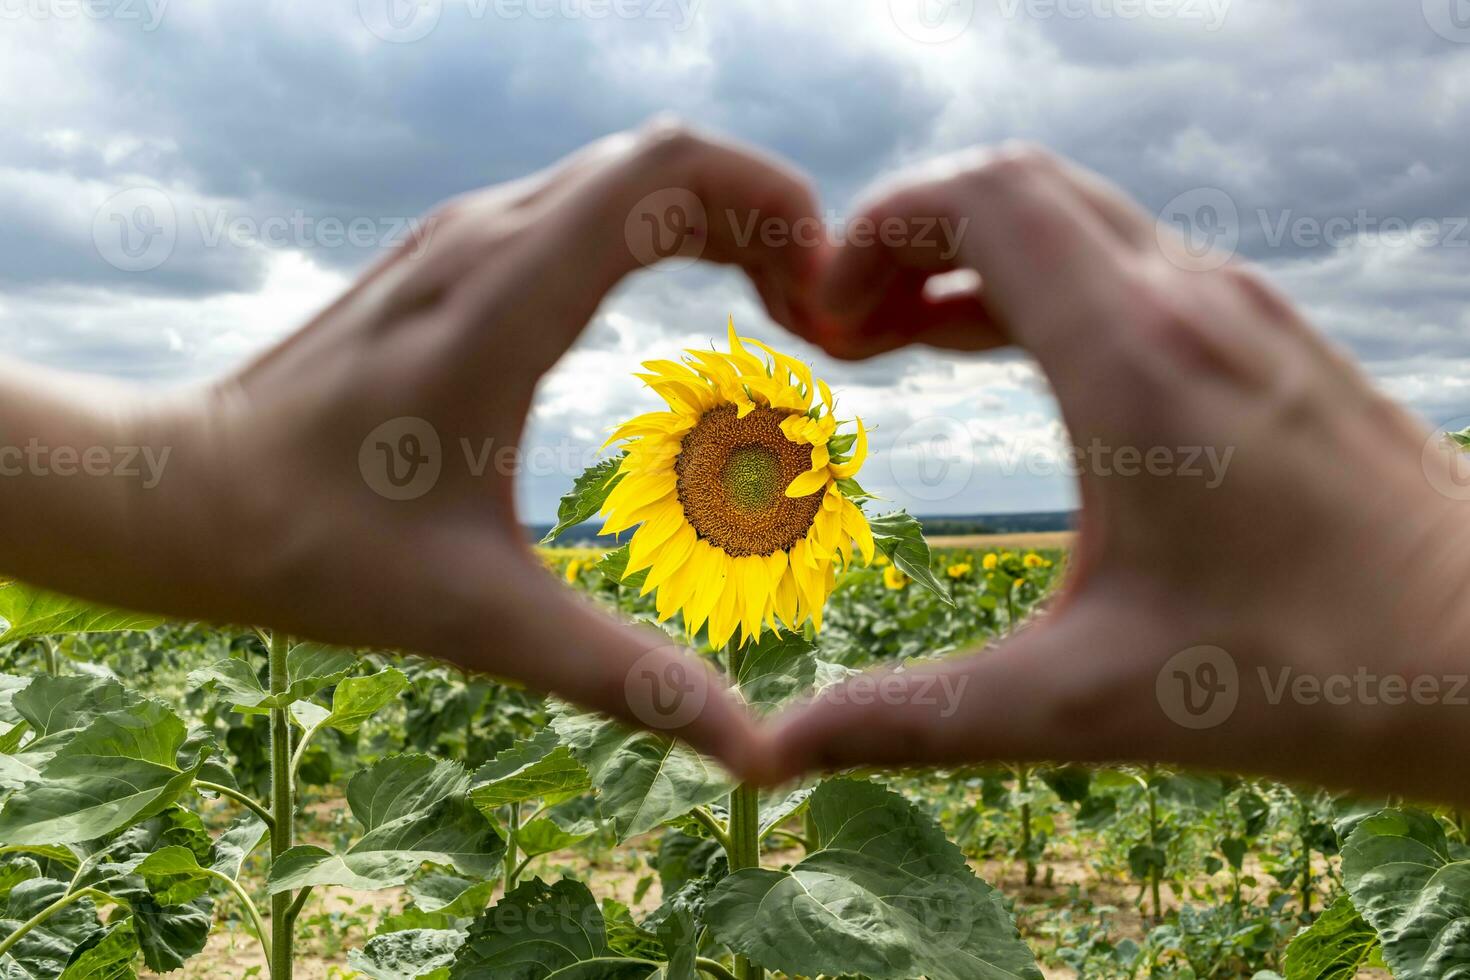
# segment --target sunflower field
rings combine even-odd
[[[1470,944],[1463,939],[1470,819],[1235,777],[1147,768],[1001,764],[942,771],[845,772],[768,792],[736,784],[714,763],[676,741],[441,664],[384,650],[343,650],[249,628],[219,629],[105,609],[11,581],[0,596],[0,980],[115,980],[138,976],[408,980],[749,980],[753,978],[1345,978],[1363,975],[1436,980],[1470,972]],[[763,716],[875,665],[897,669],[999,639],[1044,609],[1068,565],[1064,548],[929,546],[915,517],[885,508],[861,488],[867,433],[802,364],[735,336],[728,348],[650,364],[645,379],[667,406],[616,428],[611,457],[575,479],[541,554],[548,572],[622,619],[662,631],[723,673],[753,711]],[[608,539],[598,547],[554,547],[563,531],[597,517]]]

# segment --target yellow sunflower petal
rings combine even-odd
[[[838,479],[846,479],[855,476],[860,469],[867,457],[868,447],[866,430],[860,417],[857,421],[857,436],[854,446],[852,456],[848,462],[832,465],[831,470],[834,477]]]
[[[792,498],[799,498],[808,496],[820,490],[826,485],[829,476],[827,468],[809,470],[797,476],[785,490],[785,496]]]

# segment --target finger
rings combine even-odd
[[[1100,601],[1080,600],[997,647],[965,658],[902,670],[867,674],[828,689],[809,704],[787,711],[773,726],[770,758],[776,767],[761,778],[776,783],[811,769],[830,770],[857,766],[948,765],[986,761],[1102,761],[1152,757],[1163,749],[1157,744],[1158,708],[1150,702],[1153,686],[1139,684],[1138,677],[1151,677],[1161,638],[1151,638],[1149,626]]]
[[[774,291],[786,292],[813,279],[825,240],[815,194],[808,181],[792,164],[747,145],[659,119],[633,135],[622,154],[569,191],[564,204],[569,211],[586,213],[594,222],[583,235],[589,249],[611,258],[617,276],[677,259],[739,265]]]
[[[1123,304],[1129,261],[1138,255],[1132,238],[1121,237],[1114,225],[1124,216],[1103,217],[1088,199],[1102,193],[1096,186],[1085,192],[1053,157],[1031,148],[978,153],[944,160],[879,192],[861,209],[860,219],[880,228],[887,222],[912,228],[946,222],[954,237],[953,246],[919,236],[862,246],[847,242],[838,248],[818,290],[824,306],[847,323],[866,321],[880,303],[893,266],[935,272],[964,267],[980,273],[986,309],[1014,340],[1037,355],[1051,374],[1083,374],[1096,365],[1091,359],[1099,348],[1123,340],[1117,335],[1126,317],[1098,315]]]
[[[766,741],[739,700],[707,662],[656,629],[623,626],[549,577],[537,563],[513,561],[519,573],[497,577],[497,594],[480,634],[487,637],[475,652],[471,666],[562,697],[586,709],[601,712],[633,726],[680,739],[721,761],[739,777],[763,767]],[[510,576],[519,581],[507,587]]]
[[[819,321],[817,340],[829,354],[844,359],[863,359],[916,343],[921,343],[944,349],[975,352],[1010,344],[1009,336],[990,314],[982,294],[973,289],[935,296],[929,288],[930,276],[921,270],[904,270],[892,276],[876,306],[855,322],[847,324],[832,320]]]
[[[772,319],[807,335],[812,331],[803,303],[821,259],[824,239],[815,197],[807,181],[790,165],[746,146],[660,122],[637,133],[611,138],[538,184],[530,201],[521,201],[511,219],[516,235],[496,237],[458,289],[460,316],[472,322],[493,319],[500,327],[495,342],[512,333],[528,369],[544,369],[573,341],[609,290],[628,273],[677,260],[739,265],[755,280]]]

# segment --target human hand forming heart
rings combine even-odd
[[[32,389],[6,416],[62,442],[172,447],[176,464],[156,490],[10,485],[34,519],[12,535],[7,571],[68,592],[174,615],[262,623],[323,641],[402,646],[510,678],[644,725],[684,657],[659,634],[621,627],[544,576],[514,515],[511,471],[429,467],[428,441],[470,438],[517,446],[536,384],[584,328],[605,294],[629,272],[664,256],[633,249],[628,225],[669,194],[695,202],[680,230],[704,259],[743,267],[775,320],[840,357],[867,357],[911,343],[974,351],[1015,343],[1035,356],[1053,385],[1074,441],[1139,463],[1081,474],[1082,528],[1068,584],[1048,616],[995,650],[902,672],[878,702],[839,686],[761,728],[707,670],[692,673],[703,709],[671,729],[751,780],[778,781],[811,768],[981,760],[1162,760],[1412,792],[1466,784],[1413,746],[1459,728],[1452,706],[1311,703],[1272,696],[1278,673],[1435,677],[1453,673],[1470,610],[1456,600],[1470,567],[1465,507],[1447,460],[1425,450],[1427,433],[1380,395],[1259,278],[1234,263],[1192,267],[1186,249],[1099,178],[1035,149],[975,150],[887,180],[859,210],[874,222],[942,218],[963,231],[954,255],[912,241],[832,244],[740,235],[752,215],[794,226],[818,221],[814,195],[790,168],[745,148],[658,124],[599,142],[544,173],[459,198],[302,330],[224,381],[187,395],[73,394],[48,381],[15,379],[10,390]],[[1169,702],[1202,668],[1235,673],[1234,712],[1207,727]],[[1216,484],[1160,465],[1194,448],[1229,461]],[[978,272],[978,288],[937,297],[925,288],[935,274]],[[905,696],[939,673],[963,694],[955,703]],[[74,525],[85,544],[72,560],[43,529]]]

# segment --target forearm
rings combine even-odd
[[[0,573],[57,589],[115,601],[138,592],[139,579],[159,556],[151,553],[157,541],[164,497],[176,493],[181,449],[170,427],[163,424],[162,399],[111,380],[58,373],[9,362],[0,362],[0,512],[5,515],[4,535],[0,539]]]

